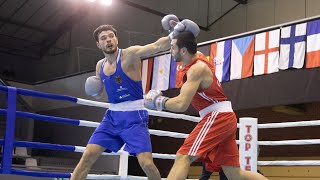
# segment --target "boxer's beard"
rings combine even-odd
[[[116,48],[113,49],[109,50],[106,50],[105,53],[107,54],[114,54],[116,52]]]
[[[181,62],[182,60],[180,53],[177,53],[174,57],[175,61],[177,62]]]
[[[117,48],[114,48],[114,47],[109,50],[109,49],[107,46],[106,49],[104,52],[107,54],[114,54],[116,52]]]

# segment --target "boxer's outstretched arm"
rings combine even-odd
[[[148,44],[144,46],[132,46],[126,49],[130,54],[135,56],[139,58],[151,56],[151,55],[167,50],[169,50],[170,46],[170,39],[167,37],[163,37],[159,39],[156,42]]]

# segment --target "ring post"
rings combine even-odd
[[[241,169],[247,170],[250,171],[257,172],[257,148],[258,144],[257,139],[258,139],[257,126],[257,118],[245,117],[244,118],[240,118],[240,124],[239,137],[240,143],[239,147],[240,157],[240,165]]]
[[[4,140],[3,149],[3,153],[1,166],[3,175],[4,174],[11,174],[12,157],[14,138],[15,121],[16,117],[16,101],[17,89],[13,87],[8,87],[7,101],[7,105],[6,124],[6,130]]]
[[[121,150],[119,151],[120,155],[119,167],[119,171],[118,174],[120,175],[121,179],[127,179],[128,173],[128,163],[129,153],[125,151]]]

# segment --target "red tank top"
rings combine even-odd
[[[227,98],[224,94],[223,90],[220,83],[215,75],[214,67],[208,62],[206,57],[202,54],[197,52],[197,56],[187,65],[183,68],[177,72],[176,80],[177,86],[178,87],[180,88],[187,80],[187,76],[186,74],[189,69],[193,65],[199,60],[206,63],[211,70],[213,75],[213,81],[211,85],[207,89],[203,90],[198,90],[194,97],[193,96],[192,103],[193,107],[199,111],[215,103],[222,101],[226,101],[228,99]]]

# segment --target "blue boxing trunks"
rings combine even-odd
[[[124,150],[128,152],[132,155],[138,154],[142,152],[152,152],[150,136],[148,129],[148,111],[139,105],[141,104],[141,101],[143,105],[143,100],[138,100],[136,101],[126,102],[115,104],[111,104],[109,109],[106,112],[101,123],[96,129],[89,140],[88,144],[96,144],[106,148],[106,149],[111,151],[116,152],[125,144]]]

